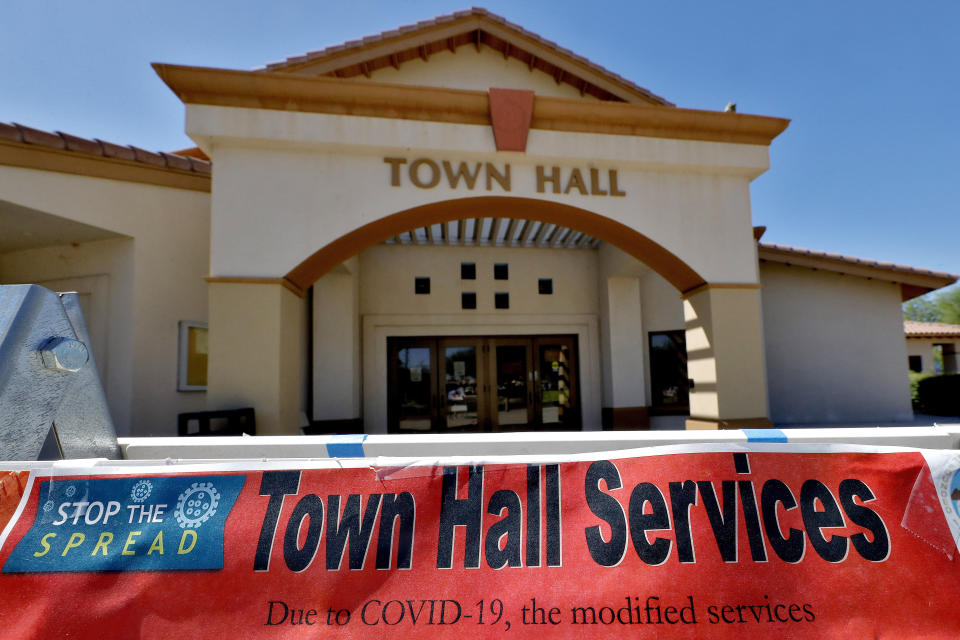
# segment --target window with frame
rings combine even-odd
[[[208,347],[208,323],[181,321],[179,325],[178,383],[178,391],[205,391],[207,387]]]

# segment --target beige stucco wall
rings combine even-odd
[[[377,245],[360,254],[360,305],[363,352],[363,415],[366,432],[385,432],[387,424],[387,338],[397,336],[525,335],[565,334],[578,336],[582,418],[585,430],[600,428],[601,381],[599,347],[597,272],[597,252],[593,250],[564,250],[442,246],[432,247]],[[414,278],[418,276],[431,277],[431,294],[421,295],[414,294]],[[477,280],[460,281],[460,262],[475,262]],[[461,294],[465,291],[477,292],[477,310],[461,310]],[[494,292],[510,292],[510,308],[502,311],[494,308]],[[509,280],[493,280],[493,264],[505,261],[509,266]],[[538,280],[542,277],[553,278],[554,295],[538,295]]]
[[[408,60],[398,68],[388,67],[372,72],[369,80],[362,75],[352,78],[358,82],[369,81],[400,84],[486,91],[489,87],[513,89],[534,90],[538,95],[585,100],[596,102],[600,100],[590,95],[581,96],[580,91],[569,84],[555,82],[553,77],[539,70],[531,71],[525,63],[513,57],[504,59],[503,54],[487,47],[481,47],[479,51],[471,46],[458,47],[455,54],[448,52],[441,52],[431,55],[426,63],[421,59]]]
[[[906,339],[907,356],[921,356],[922,372],[932,374],[934,373],[934,367],[933,348],[935,344],[940,344],[942,341],[913,338]]]
[[[360,254],[361,290],[360,314],[410,313],[421,314],[433,313],[475,315],[483,313],[516,314],[541,314],[548,319],[552,316],[579,313],[597,314],[598,308],[596,251],[576,249],[565,250],[517,248],[399,246],[382,244],[369,248]],[[477,293],[477,308],[474,312],[461,310],[461,294],[464,290]],[[431,277],[431,294],[415,295],[413,278],[417,276]],[[460,280],[460,262],[476,263],[477,280]],[[510,292],[510,310],[494,310],[494,292]],[[509,279],[495,281],[492,267],[496,263],[508,263]],[[538,278],[553,278],[553,295],[538,295]]]
[[[207,320],[207,292],[203,278],[208,272],[209,222],[209,193],[5,166],[0,166],[0,194],[9,202],[121,234],[124,239],[33,249],[0,257],[0,277],[5,282],[40,282],[106,275],[109,281],[108,346],[103,367],[107,374],[106,391],[118,432],[122,435],[175,435],[177,412],[202,410],[206,406],[203,392],[177,392],[178,322]]]
[[[360,307],[360,258],[354,257],[317,281],[313,286],[312,299],[313,397],[312,416],[313,420],[346,420],[358,418],[362,415],[361,340]]]
[[[212,410],[251,407],[256,410],[256,430],[258,435],[296,434],[299,427],[304,425],[306,415],[308,343],[307,323],[308,313],[307,301],[278,284],[213,282],[209,284],[211,330],[209,340],[211,354],[220,353],[222,357],[209,359],[207,405]]]
[[[636,228],[687,262],[706,279],[719,282],[756,282],[756,266],[749,205],[749,181],[768,168],[766,146],[532,130],[526,153],[495,153],[490,127],[414,121],[188,105],[187,132],[214,155],[217,167],[213,182],[211,273],[218,276],[254,275],[275,277],[284,275],[318,249],[353,230],[389,214],[425,204],[478,195],[505,195],[553,201],[580,207]],[[391,169],[384,157],[429,158],[436,162],[489,162],[501,169],[510,162],[512,181],[509,193],[480,179],[472,191],[462,183],[455,189],[444,179],[433,189],[418,188],[405,176],[398,187],[391,186]],[[618,182],[626,197],[592,196],[573,193],[537,193],[536,165],[559,166],[565,177],[573,168],[618,171]]]
[[[655,272],[649,271],[640,280],[642,304],[642,320],[645,333],[644,342],[644,364],[645,378],[647,382],[646,395],[648,402],[652,399],[651,374],[649,356],[649,332],[684,330],[685,326],[683,311],[683,306],[679,291]]]
[[[953,345],[953,352],[960,351],[960,340],[945,338],[936,339],[920,338],[906,338],[907,355],[912,356],[916,355],[921,357],[922,373],[932,374],[936,373],[934,369],[934,347],[940,345]],[[955,364],[950,361],[950,355],[944,363],[944,367],[945,371]]]
[[[892,283],[764,262],[761,266],[762,298],[771,418],[778,424],[843,422],[854,423],[911,419],[899,285]]]

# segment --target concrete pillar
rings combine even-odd
[[[255,409],[257,435],[298,434],[304,408],[306,369],[306,301],[279,282],[209,282],[209,348],[207,405],[210,410],[251,407]]]
[[[684,297],[688,374],[694,383],[690,391],[690,417],[687,422],[687,429],[752,428],[770,427],[763,342],[763,332],[759,287],[707,285]]]
[[[317,281],[313,287],[313,399],[312,416],[322,430],[341,432],[362,430],[360,389],[361,385],[359,307],[359,261],[355,256]]]
[[[601,285],[601,332],[603,363],[603,395],[602,422],[604,428],[644,429],[649,427],[649,416],[645,392],[646,388],[643,363],[644,337],[639,277],[608,277]]]

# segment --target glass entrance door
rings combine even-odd
[[[483,396],[478,365],[481,348],[480,341],[475,339],[445,339],[439,341],[439,349],[444,369],[443,384],[439,398],[441,409],[441,431],[455,430],[466,431],[476,431],[481,424],[481,406],[479,399]]]
[[[576,338],[571,336],[475,337],[388,338],[389,365],[388,380],[388,418],[390,432],[465,432],[579,428],[581,423],[578,403]]]
[[[684,331],[669,331],[667,332],[650,332],[649,337],[649,345],[651,380],[651,413],[660,414],[689,414],[689,385],[687,369],[687,356]]]
[[[529,339],[509,339],[499,338],[494,340],[490,350],[493,363],[492,367],[495,377],[495,394],[491,394],[495,405],[491,427],[501,430],[520,430],[529,427],[533,422],[534,414],[532,408],[532,388],[533,374],[531,368],[531,348]]]
[[[574,339],[569,337],[541,337],[534,340],[536,351],[538,355],[537,368],[535,372],[538,382],[538,422],[546,428],[557,429],[571,429],[580,427],[580,415],[577,400],[576,378],[574,366],[575,348]]]
[[[399,431],[431,431],[436,411],[433,389],[435,385],[432,373],[435,369],[435,352],[431,341],[410,339],[400,343],[391,343],[389,351],[390,374],[389,383],[390,423]]]

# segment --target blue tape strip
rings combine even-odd
[[[330,436],[330,440],[327,445],[328,456],[332,458],[347,457],[365,457],[363,443],[367,437],[367,434],[347,434],[343,435],[336,435]]]
[[[741,429],[746,436],[748,442],[760,442],[787,443],[788,439],[785,433],[779,429],[771,428],[767,429]]]

